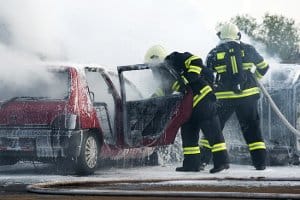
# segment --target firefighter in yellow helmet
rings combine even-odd
[[[237,26],[231,23],[225,23],[217,34],[221,42],[213,49],[209,53],[206,60],[206,65],[217,73],[215,93],[220,105],[218,112],[223,130],[226,122],[233,113],[235,113],[237,117],[251,156],[252,162],[256,170],[264,170],[266,166],[266,146],[263,139],[260,126],[260,121],[258,111],[258,100],[260,95],[260,91],[258,87],[255,79],[260,79],[267,72],[269,65],[257,51],[254,47],[248,44],[241,42],[241,34]]]
[[[160,63],[164,61],[165,57],[167,56],[167,52],[165,48],[163,46],[159,45],[155,45],[151,47],[147,50],[147,51],[144,58],[144,62],[150,64]]]
[[[167,51],[163,46],[159,45],[154,45],[149,48],[146,53],[144,57],[144,63],[150,65],[154,78],[156,81],[158,86],[154,94],[152,94],[152,97],[163,96],[169,94],[173,92],[170,86],[175,80],[174,78],[166,68],[164,62],[164,60],[167,55]]]

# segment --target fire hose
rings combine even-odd
[[[217,198],[242,199],[299,199],[300,195],[295,190],[296,187],[290,186],[286,188],[284,193],[277,188],[280,187],[284,188],[284,186],[276,186],[276,183],[285,181],[290,184],[294,181],[298,183],[299,179],[295,178],[264,178],[260,177],[254,178],[242,178],[226,177],[222,178],[214,177],[204,177],[202,178],[195,178],[179,179],[175,178],[165,179],[152,179],[136,180],[132,179],[120,180],[99,180],[69,181],[40,183],[27,186],[27,191],[41,194],[64,195],[75,195],[108,196],[129,197],[133,198],[142,197],[151,197],[170,198],[174,197],[179,198],[200,198],[213,199]],[[222,186],[219,187],[207,185],[207,181],[235,181],[236,185],[240,181],[251,181],[260,185],[256,191],[248,190],[248,186],[235,186],[233,190],[230,189],[222,190]],[[187,183],[198,183],[195,185],[184,185]],[[264,189],[272,187],[272,191]],[[267,182],[267,186],[262,186]],[[202,185],[202,189],[197,186]],[[290,193],[286,192],[290,189]],[[213,193],[211,190],[213,187]]]
[[[283,114],[281,112],[273,100],[270,95],[262,84],[256,79],[255,79],[262,92],[265,96],[270,104],[271,107],[275,113],[288,129],[296,136],[300,137],[300,131],[293,127]]]

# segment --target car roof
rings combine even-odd
[[[48,67],[61,68],[73,68],[81,70],[87,68],[91,69],[95,69],[103,71],[105,71],[105,68],[108,68],[98,64],[86,64],[78,63],[62,62],[48,62],[43,64]]]

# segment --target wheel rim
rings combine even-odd
[[[94,137],[90,136],[89,136],[86,141],[85,150],[85,157],[86,163],[89,168],[94,168],[96,166],[97,162],[97,151],[98,153],[97,143]]]

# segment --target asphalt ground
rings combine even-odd
[[[260,198],[266,199],[268,194],[277,195],[276,198],[285,199],[280,197],[281,194],[293,195],[292,199],[300,198],[300,166],[289,166],[269,167],[263,171],[255,171],[252,166],[242,165],[231,165],[230,169],[217,174],[209,174],[209,167],[204,171],[188,173],[186,172],[175,172],[175,167],[181,164],[155,166],[125,167],[111,167],[99,168],[94,175],[85,177],[68,174],[57,170],[54,166],[41,164],[33,165],[29,163],[20,163],[13,166],[0,166],[0,199],[18,199],[22,200],[49,199],[70,199],[74,200],[81,199],[173,199],[236,199],[246,199],[239,196],[230,198],[226,195],[230,194],[239,193],[247,194],[248,199],[256,199],[255,194],[260,194]],[[51,190],[60,192],[76,190],[78,192],[66,194],[50,194],[46,192],[42,194],[29,192],[26,188],[30,185],[42,184],[52,184]],[[191,196],[194,192],[199,193],[200,196]],[[176,192],[173,196],[169,194]],[[184,193],[191,195],[184,196]],[[213,197],[212,198],[212,194],[217,194]],[[261,194],[267,194],[265,197]],[[224,197],[220,195],[226,194]]]

